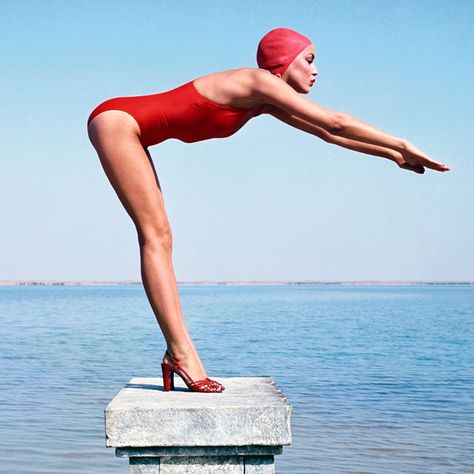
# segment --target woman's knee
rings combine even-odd
[[[172,232],[168,220],[144,225],[137,225],[137,233],[140,247],[146,247],[153,250],[172,252],[173,239]]]

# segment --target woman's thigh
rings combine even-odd
[[[97,152],[103,168],[110,182],[128,213],[136,225],[140,234],[149,230],[170,232],[162,194],[154,166],[148,151],[141,146],[134,119],[124,112],[111,111],[102,113],[91,122],[88,129],[90,139]],[[124,113],[127,117],[119,116]]]

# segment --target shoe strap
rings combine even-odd
[[[210,387],[214,384],[222,385],[218,382],[213,380],[208,377],[202,380],[194,381],[187,373],[176,358],[174,357],[166,349],[165,356],[169,358],[172,363],[171,367],[182,372],[185,376],[189,382],[189,385],[200,388],[204,385],[209,385]]]

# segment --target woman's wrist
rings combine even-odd
[[[398,139],[399,142],[396,150],[397,152],[402,153],[409,150],[409,149],[411,145],[406,139]]]

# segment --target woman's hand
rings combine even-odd
[[[425,173],[425,167],[438,171],[444,172],[450,170],[450,168],[444,164],[434,161],[411,144],[407,142],[405,150],[399,152],[399,157],[396,161],[400,168],[409,170],[421,174]]]

